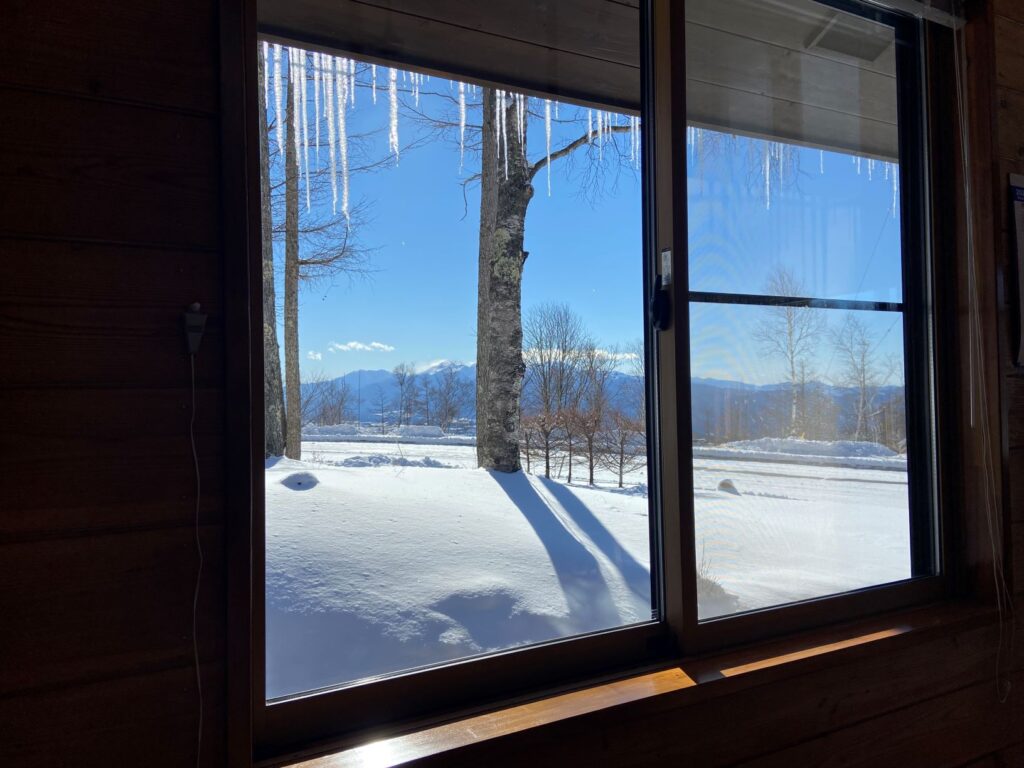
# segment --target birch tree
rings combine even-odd
[[[806,426],[801,423],[799,406],[801,386],[801,370],[819,342],[826,328],[825,317],[821,311],[805,306],[783,305],[763,308],[764,317],[754,328],[753,337],[760,345],[764,353],[781,360],[790,389],[789,436],[796,437],[804,435]],[[803,293],[803,286],[790,270],[781,266],[776,266],[769,275],[764,289],[767,295],[799,298]]]

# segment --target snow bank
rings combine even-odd
[[[898,455],[896,452],[878,443],[863,441],[818,441],[793,438],[765,438],[727,443],[721,447],[737,450],[745,450],[802,455],[849,457],[889,457]]]
[[[302,431],[303,442],[349,442],[372,443],[396,443],[430,445],[452,445],[475,446],[476,442],[475,435],[447,435],[439,426],[406,425],[383,434],[378,430],[370,429],[353,423],[334,425],[306,425]]]
[[[405,437],[414,437],[441,438],[445,437],[444,431],[438,426],[416,425],[402,425],[396,430],[396,434]]]
[[[793,463],[806,465],[906,471],[906,457],[878,443],[863,441],[815,441],[792,438],[766,438],[732,442],[717,446],[693,446],[694,458]]]
[[[414,458],[392,455],[378,454],[358,455],[339,458],[328,455],[318,455],[316,451],[306,453],[308,462],[313,465],[340,467],[384,467],[389,466],[410,467],[447,468],[457,468],[461,465],[444,463],[429,456]]]

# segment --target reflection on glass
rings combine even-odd
[[[687,3],[688,193],[693,441],[699,618],[705,619],[892,582],[910,577],[909,511],[907,483],[898,141],[894,31],[882,23],[809,0],[692,0]]]
[[[266,696],[276,698],[515,647],[648,621],[652,616],[644,384],[638,121],[634,118],[261,43],[261,97],[264,102],[264,207],[271,233],[264,256],[266,397]]]
[[[716,304],[691,304],[695,515],[700,619],[771,606],[903,579],[910,576],[909,527],[901,312],[861,312]],[[788,327],[799,327],[812,341],[798,358],[795,371],[776,343]]]

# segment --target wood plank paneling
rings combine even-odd
[[[198,607],[198,635],[203,667],[203,766],[224,764],[225,592],[223,517],[223,278],[220,252],[219,69],[217,3],[206,0],[160,3],[148,0],[120,7],[94,1],[47,3],[15,0],[5,6],[0,31],[0,96],[5,104],[0,139],[0,402],[5,424],[0,436],[0,601],[0,765],[192,765],[195,760],[199,705],[192,645],[192,599],[198,559],[193,539],[194,470],[187,435],[190,393],[180,314],[187,304],[199,300],[211,317],[200,353],[197,439],[204,492],[202,537],[206,557]]]
[[[219,245],[218,125],[215,119],[17,90],[0,88],[5,114],[0,129],[0,232],[57,238],[115,241],[213,249]]]
[[[993,0],[994,11],[996,15],[1015,20],[1020,22],[1024,22],[1024,5],[1018,0]]]
[[[747,768],[769,768],[811,764],[824,767],[859,766],[866,768],[882,765],[901,766],[905,768],[952,768],[989,752],[993,746],[1008,746],[1019,738],[1019,726],[1024,720],[1024,697],[1011,697],[1005,704],[1000,703],[994,681],[987,680],[945,695],[929,698],[887,716],[884,724],[871,720],[803,743],[797,747],[742,763]],[[1024,684],[1024,673],[1016,672],[1010,681],[1014,687]]]
[[[1012,19],[1005,16],[996,16],[994,20],[994,27],[996,54],[995,59],[997,86],[1008,88],[1024,92],[1024,49],[1020,47],[1020,42],[1024,37],[1024,23]]]
[[[116,306],[49,306],[21,303],[0,306],[0,333],[6,338],[3,359],[8,363],[0,372],[0,388],[39,387],[53,388],[78,386],[92,388],[108,387],[157,389],[189,387],[190,377],[189,361],[184,351],[181,309],[166,307],[125,308]],[[208,317],[206,332],[196,362],[196,377],[199,388],[215,386],[222,377],[219,351],[223,349],[223,331],[218,315]]]
[[[1012,448],[1009,452],[1009,500],[1011,520],[1015,522],[1024,522],[1024,448]]]
[[[218,104],[215,5],[207,0],[180,0],[168,3],[136,2],[114,5],[102,0],[56,3],[31,0],[11,0],[3,5],[4,44],[0,53],[0,84],[63,92],[216,114]]]
[[[1013,588],[1016,593],[1024,593],[1024,523],[1020,522],[1016,522],[1012,524],[1010,533],[1011,539],[1011,557],[1013,577]]]
[[[96,680],[127,676],[158,665],[187,665],[192,659],[192,607],[195,581],[199,563],[192,527],[177,528],[0,545],[0,559],[5,563],[0,575],[0,614],[19,631],[5,634],[0,662],[0,699],[36,690],[71,687]],[[198,610],[204,620],[199,635],[201,659],[219,660],[224,646],[223,540],[221,527],[213,526],[201,530],[204,553],[203,579]]]
[[[1024,92],[1003,87],[998,90],[999,110],[997,114],[999,142],[998,149],[1000,157],[1007,160],[1019,162],[1024,161]]]
[[[208,315],[206,336],[197,358],[198,385],[209,387],[221,381],[222,328],[221,263],[216,253],[144,249],[87,243],[0,238],[0,262],[25,265],[0,283],[0,330],[6,341],[0,349],[0,387],[135,386],[153,388],[188,387],[189,375],[183,337],[181,312],[195,300]]]
[[[0,476],[8,479],[0,491],[5,514],[0,520],[0,542],[44,536],[78,535],[89,530],[148,526],[155,527],[191,524],[193,517],[194,469],[187,429],[192,398],[187,390],[169,388],[155,391],[134,389],[29,389],[0,391],[6,414],[5,428],[0,434]],[[220,390],[201,390],[197,396],[196,440],[202,480],[202,519],[208,524],[222,521],[223,404]],[[29,479],[46,475],[60,461],[61,482],[35,483]]]
[[[451,15],[455,15],[454,3],[415,3],[425,15],[397,11],[356,0],[262,0],[259,4],[261,28],[285,41],[293,40],[385,60],[398,61],[444,73],[517,87],[540,94],[549,93],[580,101],[639,110],[640,80],[638,64],[627,65],[599,57],[567,52],[537,41],[563,33],[547,29],[545,22],[553,15],[562,16],[561,3],[540,4],[531,12],[511,3],[465,3],[465,10],[473,19],[492,14],[494,6],[506,6],[502,13],[522,19],[517,38],[438,20],[438,6],[452,6]],[[595,42],[606,36],[612,46],[632,30],[632,56],[638,61],[638,15],[630,8],[601,0],[589,3],[573,2],[573,7],[588,5],[593,9],[584,15],[613,19],[619,14],[634,15],[634,22],[606,34],[581,33]],[[570,32],[568,47],[579,46],[579,37]],[[629,57],[625,52],[616,58]]]
[[[114,678],[67,689],[45,691],[15,698],[0,698],[0,721],[4,738],[0,739],[0,764],[22,768],[104,766],[165,766],[177,768],[195,765],[199,708],[194,667],[188,664],[135,676]],[[217,662],[203,668],[203,766],[223,766],[223,665]]]

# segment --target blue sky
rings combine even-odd
[[[321,371],[333,377],[354,369],[391,368],[402,361],[424,365],[439,359],[470,361],[475,357],[476,278],[479,194],[475,184],[463,192],[463,181],[479,168],[479,156],[467,151],[461,172],[456,129],[403,152],[397,163],[351,177],[352,202],[363,204],[366,214],[355,235],[369,254],[369,275],[303,287],[300,293],[300,339],[304,376]],[[894,216],[890,168],[846,155],[794,148],[769,156],[770,184],[766,191],[764,180],[765,142],[705,134],[690,147],[689,190],[691,289],[751,293],[763,293],[769,272],[779,264],[791,270],[812,296],[900,301],[898,210]],[[629,164],[629,134],[619,134],[619,146],[628,161],[582,155],[554,164],[550,198],[543,171],[537,178],[526,224],[527,261],[523,284],[524,309],[546,302],[567,302],[603,347],[626,346],[643,335],[640,176]],[[766,383],[781,380],[780,368],[752,341],[750,332],[763,310],[703,305],[693,308],[693,375]],[[385,90],[371,103],[368,71],[360,71],[356,105],[348,111],[349,132],[365,134],[361,151],[374,160],[388,155],[388,98]],[[899,352],[902,343],[897,314],[857,313],[875,337],[880,357]],[[457,121],[449,82],[435,79],[422,84],[420,112]],[[562,104],[552,132],[553,150],[586,131],[587,110]],[[431,134],[404,106],[398,121],[402,146]],[[527,129],[531,160],[544,156],[544,120],[534,116]],[[813,367],[823,376],[837,374],[828,345],[823,343]],[[469,96],[468,124],[479,124],[478,97]],[[601,170],[601,183],[587,183],[584,172],[595,167]],[[378,87],[386,82],[386,69],[378,68]],[[543,112],[543,102],[531,99],[531,110]],[[326,151],[321,152],[320,167],[327,167]]]

